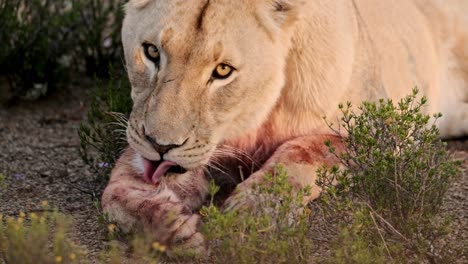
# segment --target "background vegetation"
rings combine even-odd
[[[61,1],[39,0],[1,0],[0,5],[0,42],[3,46],[0,50],[0,75],[8,85],[8,97],[3,99],[10,103],[20,99],[37,99],[63,84],[68,82],[73,77],[83,76],[105,78],[109,77],[109,68],[111,64],[122,68],[122,49],[120,43],[120,28],[123,17],[123,5],[125,0],[108,1],[92,0],[71,0]]]

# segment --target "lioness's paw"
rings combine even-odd
[[[108,221],[112,223],[116,223],[122,232],[123,231],[124,233],[128,233],[134,230],[140,229],[141,227],[140,223],[138,222],[136,218],[128,213],[120,204],[114,203],[107,206],[103,207],[103,212]]]
[[[222,208],[224,212],[232,211],[236,211],[247,210],[254,208],[256,204],[255,201],[255,197],[250,190],[244,190],[240,188],[237,188],[234,193],[230,195],[223,205]]]
[[[170,249],[173,247],[191,249],[192,252],[200,253],[204,251],[204,240],[202,236],[198,231],[201,220],[199,215],[192,213],[191,206],[180,200],[177,194],[167,188],[153,188],[149,190],[118,184],[117,185],[108,187],[104,193],[102,202],[103,210],[107,215],[109,220],[118,224],[119,228],[126,232],[137,230],[144,230],[160,243],[166,245]]]
[[[207,247],[204,236],[199,232],[196,232],[189,237],[184,240],[178,242],[170,249],[173,251],[177,252],[181,252],[185,255],[189,254],[198,256],[199,257],[203,256],[207,254]]]
[[[199,232],[201,221],[200,215],[188,213],[182,204],[176,205],[173,204],[168,212],[160,211],[156,211],[153,218],[154,223],[152,226],[152,232],[159,241],[168,245],[171,250],[178,250],[188,251],[189,253],[202,254],[205,252],[205,241],[203,235]],[[157,220],[161,219],[161,221]]]

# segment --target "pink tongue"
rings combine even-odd
[[[156,162],[154,162],[144,159],[144,178],[147,182],[151,182],[155,184],[159,183],[160,179],[171,167],[176,166],[177,166],[177,164],[171,161],[164,161],[159,164],[160,165],[156,167]]]

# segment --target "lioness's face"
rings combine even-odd
[[[128,142],[141,155],[148,160],[156,161],[162,159],[171,161],[188,170],[202,166],[210,160],[218,144],[225,140],[240,137],[260,126],[276,103],[284,83],[284,67],[288,49],[284,39],[285,32],[273,15],[274,9],[266,1],[230,0],[171,1],[167,0],[130,1],[122,32],[127,67],[132,86],[132,97],[134,104],[128,127]]]

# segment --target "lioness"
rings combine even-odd
[[[188,248],[203,249],[203,238],[197,228],[200,221],[197,210],[206,198],[208,177],[225,174],[234,179],[249,176],[226,201],[225,208],[241,208],[255,200],[250,191],[253,183],[261,183],[263,175],[280,162],[287,171],[291,182],[295,187],[312,186],[312,193],[305,202],[315,199],[321,191],[315,186],[316,170],[320,165],[336,163],[323,144],[327,138],[339,147],[341,139],[331,136],[322,118],[337,119],[337,103],[348,101],[357,102],[382,98],[397,99],[408,94],[415,85],[428,97],[430,105],[426,111],[445,113],[438,125],[444,137],[459,136],[468,133],[468,1],[461,0],[155,0],[131,0],[127,5],[122,37],[134,105],[128,124],[128,148],[116,164],[102,199],[103,210],[125,229],[145,226],[161,242],[172,245],[175,241]]]

